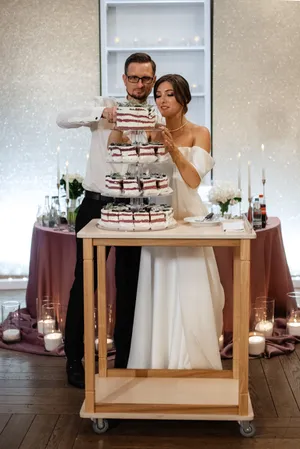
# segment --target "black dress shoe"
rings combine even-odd
[[[81,360],[68,360],[66,366],[66,370],[68,379],[68,383],[77,388],[84,389],[85,387],[85,375],[83,366]]]

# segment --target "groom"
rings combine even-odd
[[[63,128],[70,128],[89,127],[91,131],[91,142],[89,158],[83,186],[85,190],[85,196],[77,214],[75,229],[76,235],[92,218],[99,218],[101,208],[106,204],[114,200],[110,197],[102,196],[101,191],[105,190],[105,175],[110,171],[110,167],[106,160],[108,138],[116,118],[116,102],[112,99],[96,97],[94,105],[89,107],[85,106],[59,114],[57,118],[57,125]],[[116,247],[116,267],[115,271],[117,292],[116,301],[116,318],[114,338],[116,351],[115,368],[126,368],[129,356],[134,315],[139,268],[141,247]],[[84,352],[84,343],[83,339],[84,329],[83,306],[83,250],[82,239],[76,238],[76,256],[75,279],[70,292],[65,331],[65,351],[67,359],[66,370],[69,384],[79,388],[84,388],[84,371],[82,363]],[[123,79],[127,94],[127,100],[141,104],[145,104],[155,82],[156,65],[149,55],[142,53],[135,53],[128,57],[125,63]],[[95,282],[95,290],[97,286]]]

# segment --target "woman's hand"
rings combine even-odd
[[[174,141],[171,133],[166,127],[162,127],[161,129],[163,141],[166,149],[171,155],[178,151],[178,147],[176,145]]]

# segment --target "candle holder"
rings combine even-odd
[[[286,328],[287,334],[295,336],[300,337],[300,293],[296,292],[290,292],[288,293],[287,294],[287,326]]]
[[[113,307],[110,303],[107,306],[107,351],[108,353],[114,350],[113,331],[114,333],[114,312]],[[94,310],[95,336],[95,349],[97,353],[98,351],[99,345],[98,324],[98,310],[96,307]]]
[[[2,338],[3,342],[7,343],[7,344],[19,342],[21,340],[20,319],[20,301],[6,301],[1,304],[2,328]]]
[[[248,199],[248,209],[247,218],[250,224],[251,223],[253,222],[253,218],[252,203],[252,199],[250,196]]]
[[[271,298],[265,296],[261,296],[256,298],[254,305],[253,312],[253,325],[254,331],[258,332],[262,334],[266,337],[271,337],[273,333],[274,323],[274,318],[275,300]]]
[[[61,314],[59,308],[60,310],[60,304],[60,303],[47,305],[43,307],[43,324],[44,344],[46,351],[50,352],[55,351],[58,347],[62,345],[63,341],[62,336],[62,332],[60,326],[60,318]]]
[[[263,189],[263,193],[265,204],[266,202],[265,189],[266,179],[263,178],[262,181]]]
[[[53,303],[53,299],[52,296],[40,296],[36,298],[36,309],[37,327],[38,333],[43,335],[44,330],[43,327],[43,308]]]

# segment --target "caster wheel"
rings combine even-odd
[[[93,430],[96,434],[102,434],[106,432],[109,428],[108,420],[104,419],[95,419],[92,424]]]
[[[244,422],[240,422],[240,431],[241,435],[247,438],[253,437],[254,436],[256,432],[255,426],[252,422],[246,421],[242,421]]]

